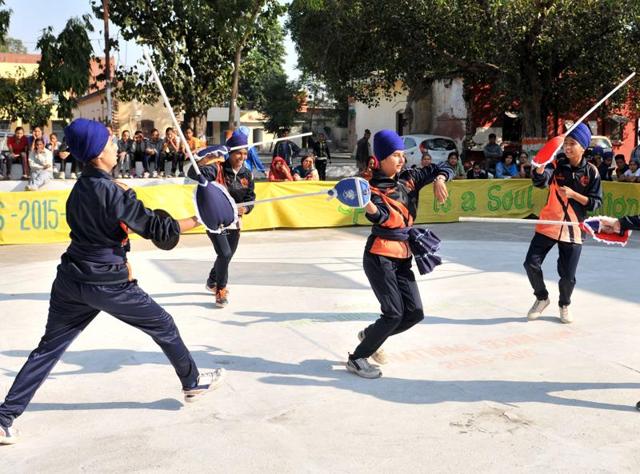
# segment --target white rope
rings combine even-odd
[[[517,224],[523,224],[536,225],[540,224],[547,225],[572,226],[580,226],[580,223],[576,222],[571,222],[547,220],[526,219],[510,218],[498,218],[476,217],[459,217],[459,222],[494,223]]]
[[[229,153],[239,149],[248,148],[265,144],[269,143],[273,143],[286,140],[297,138],[304,137],[312,135],[312,132],[306,132],[301,134],[284,137],[277,138],[249,144],[236,146],[229,148]]]

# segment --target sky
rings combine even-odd
[[[91,13],[90,0],[5,0],[4,7],[12,10],[8,36],[22,40],[29,52],[37,52],[36,45],[38,39],[46,27],[52,26],[56,35],[61,31],[69,18],[87,13]],[[120,38],[121,46],[116,58],[118,65],[132,66],[142,55],[141,48],[133,42],[125,42]],[[300,73],[296,68],[297,56],[291,39],[288,35],[285,44],[286,55],[284,69],[290,79],[297,79]],[[101,56],[104,48],[103,22],[93,17],[94,32],[90,34],[95,54]],[[118,36],[118,28],[110,23],[110,34],[113,38]],[[287,4],[291,1],[282,0]]]

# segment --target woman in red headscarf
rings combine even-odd
[[[292,178],[291,172],[285,160],[281,156],[276,156],[272,160],[268,174],[268,180],[271,182],[289,181],[293,181],[293,176]]]

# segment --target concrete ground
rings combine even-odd
[[[381,379],[365,380],[346,372],[343,361],[357,343],[356,332],[376,319],[379,308],[362,270],[361,257],[367,228],[244,233],[231,269],[229,307],[215,310],[213,296],[204,291],[204,282],[214,255],[206,236],[186,236],[172,253],[156,250],[146,242],[134,241],[131,263],[141,285],[173,315],[200,368],[226,367],[227,383],[195,405],[184,406],[177,378],[163,355],[148,337],[102,313],[70,348],[16,425],[22,435],[20,444],[0,448],[0,472],[331,472],[448,472],[573,472],[577,473],[640,472],[640,413],[633,407],[640,398],[640,364],[637,279],[640,263],[637,239],[625,249],[590,243],[583,250],[574,297],[574,325],[560,325],[554,304],[539,321],[527,323],[523,316],[534,299],[521,266],[533,229],[529,226],[453,224],[431,226],[442,237],[445,263],[430,275],[418,277],[427,319],[411,330],[385,343],[390,360]],[[64,245],[6,246],[0,248],[0,400],[30,351],[37,344],[46,320],[50,286]],[[545,266],[553,300],[557,299],[556,251],[552,251]]]

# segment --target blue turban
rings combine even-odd
[[[581,122],[571,133],[569,133],[568,137],[572,138],[579,143],[582,148],[586,150],[589,146],[591,139],[591,132],[588,126]]]
[[[103,151],[109,140],[109,131],[102,123],[82,118],[78,118],[72,122],[64,129],[65,139],[71,153],[74,158],[82,162],[88,162],[97,157]]]
[[[402,139],[395,131],[384,129],[375,134],[374,137],[373,144],[374,154],[380,162],[398,150],[404,151],[404,144]]]
[[[250,130],[248,127],[244,126],[239,126],[237,130],[241,133],[248,137],[249,137],[250,131]]]
[[[238,129],[233,132],[233,133],[226,142],[226,147],[230,148],[238,146],[246,146],[248,143],[248,136],[244,134]]]

